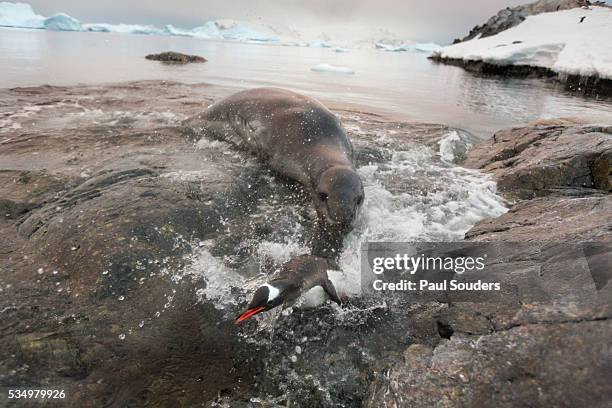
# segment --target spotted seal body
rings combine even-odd
[[[215,135],[255,154],[277,173],[301,183],[311,195],[320,221],[326,226],[345,231],[349,229],[364,199],[362,182],[353,165],[353,148],[339,119],[321,103],[309,97],[278,88],[258,88],[234,94],[212,105],[201,117]]]

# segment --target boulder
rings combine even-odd
[[[198,63],[202,63],[208,61],[203,57],[195,55],[190,55],[177,52],[168,51],[157,54],[150,54],[145,57],[147,60],[151,60],[158,61],[169,64],[177,64]]]

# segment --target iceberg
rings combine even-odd
[[[323,63],[321,63],[311,68],[311,71],[320,72],[329,72],[347,74],[354,74],[355,72],[351,69],[347,67],[331,65],[332,64]]]
[[[44,28],[44,23],[45,17],[35,14],[31,6],[25,3],[20,3],[0,2],[0,26],[24,28],[31,28],[40,29]]]
[[[64,13],[58,13],[54,15],[45,19],[43,24],[45,29],[49,30],[58,31],[82,31],[82,27],[80,22],[76,19]]]
[[[278,42],[280,39],[271,33],[265,33],[239,22],[232,20],[217,20],[213,22],[223,39],[227,40],[240,41],[269,42]]]

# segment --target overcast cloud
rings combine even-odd
[[[406,38],[420,41],[431,40],[443,43],[464,35],[475,25],[483,22],[502,8],[523,4],[525,0],[311,0],[98,0],[29,0],[37,14],[48,15],[58,12],[65,12],[84,22],[126,23],[163,25],[168,24],[186,28],[194,27],[209,19],[228,18],[244,20],[260,20],[268,22],[322,30],[353,29],[359,27],[386,28]]]

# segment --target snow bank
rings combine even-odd
[[[526,65],[547,68],[557,73],[587,76],[597,76],[612,79],[612,47],[609,42],[612,37],[612,9],[594,6],[589,9],[579,8],[535,15],[527,17],[525,21],[514,27],[489,37],[474,39],[446,47],[434,53],[435,57],[488,62],[499,65]]]
[[[44,28],[44,23],[45,17],[35,14],[30,5],[25,3],[20,3],[0,2],[0,26],[16,27],[23,28]]]
[[[348,67],[338,66],[333,65],[324,63],[321,63],[311,68],[312,71],[319,72],[330,72],[346,74],[354,74],[354,71]]]

